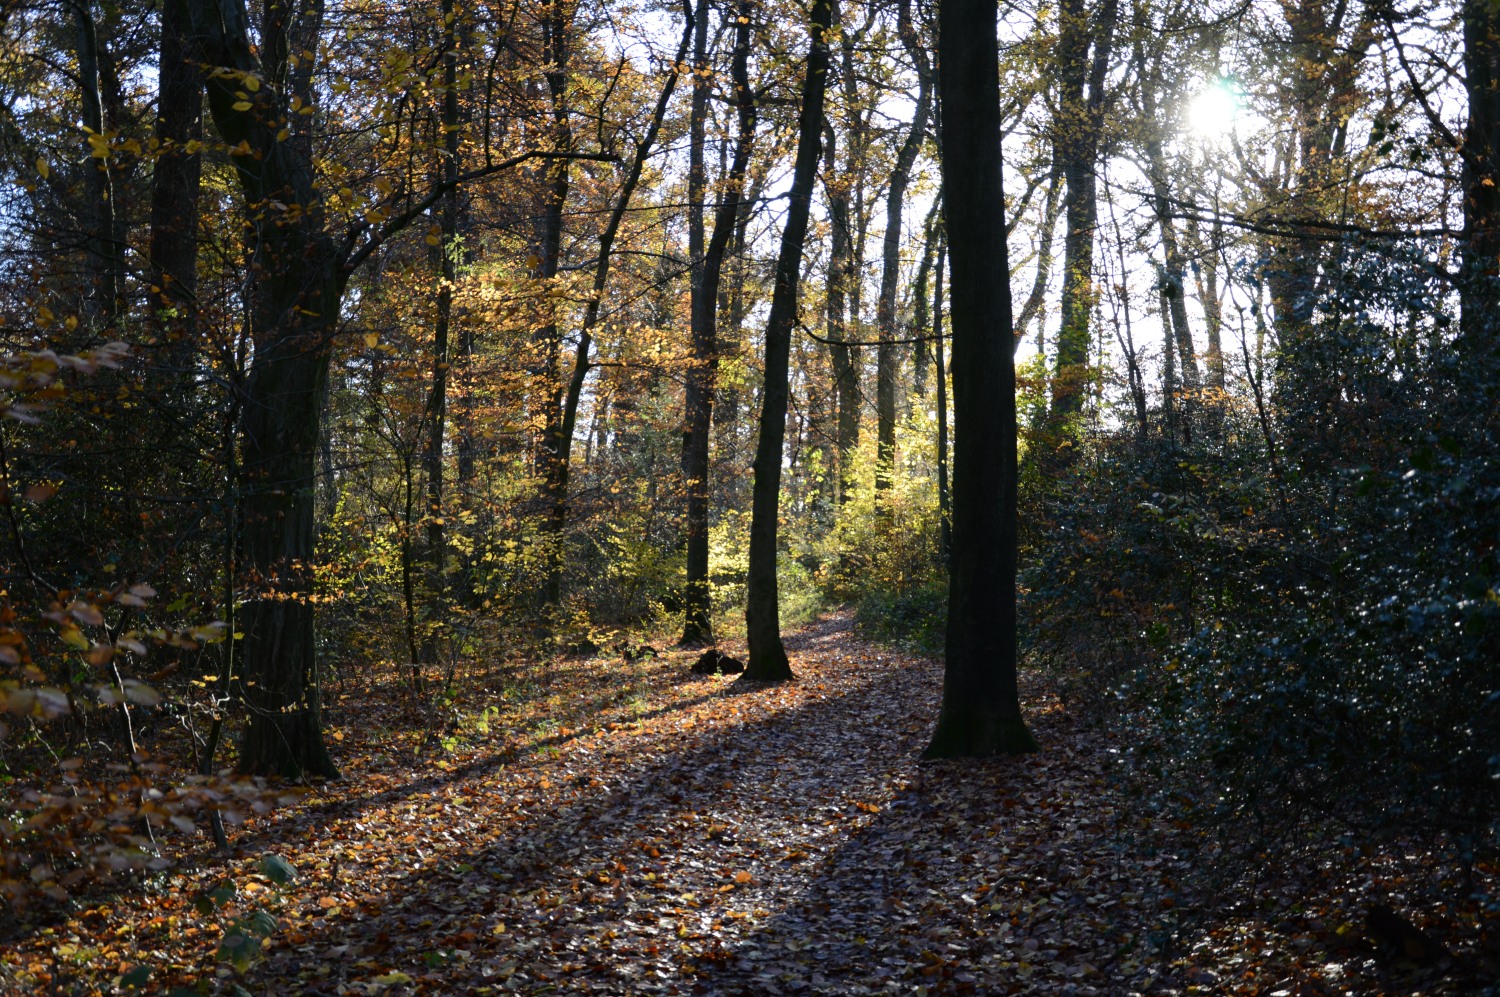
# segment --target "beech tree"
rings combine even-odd
[[[878,439],[876,477],[877,490],[887,490],[891,483],[891,471],[895,458],[895,438],[898,347],[898,291],[903,208],[912,170],[926,138],[931,92],[931,72],[926,52],[912,17],[908,0],[902,0],[898,7],[898,30],[903,48],[914,65],[918,81],[916,105],[909,131],[899,150],[887,184],[886,227],[883,240],[881,281],[877,303],[877,324],[879,343],[877,350],[877,409]]]
[[[821,135],[829,59],[830,0],[814,0],[809,12],[810,47],[806,62],[798,124],[797,154],[775,273],[773,294],[765,332],[764,384],[755,462],[747,587],[746,620],[749,659],[744,677],[754,681],[781,681],[793,677],[780,634],[777,567],[780,488],[788,397],[788,370],[792,332],[797,319],[799,283],[813,185],[821,152]]]
[[[1065,0],[1058,9],[1058,35],[1056,57],[1059,92],[1057,117],[1053,123],[1055,154],[1064,183],[1063,210],[1065,224],[1061,322],[1056,341],[1050,417],[1055,429],[1082,410],[1091,338],[1090,324],[1094,301],[1094,245],[1097,216],[1097,171],[1106,107],[1106,90],[1118,13],[1118,0],[1099,0],[1096,11],[1087,12],[1083,0]]]
[[[986,756],[1030,751],[1037,747],[1021,716],[1017,686],[1017,474],[1015,384],[1009,265],[1004,220],[996,7],[984,0],[940,0],[938,36],[939,97],[945,126],[941,136],[944,217],[948,248],[954,408],[951,555],[942,707],[927,753],[929,757]]]
[[[718,357],[718,312],[725,255],[740,223],[742,193],[755,138],[756,110],[747,74],[753,9],[743,0],[735,8],[734,46],[730,75],[738,128],[731,165],[722,181],[710,239],[703,246],[704,178],[703,150],[709,79],[704,50],[707,32],[707,2],[700,2],[695,37],[695,88],[690,129],[690,254],[693,263],[689,314],[693,365],[689,370],[684,393],[686,424],[682,463],[687,491],[683,646],[712,642],[711,593],[709,578],[709,448]]]

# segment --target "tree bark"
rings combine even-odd
[[[777,574],[780,479],[788,400],[788,375],[791,335],[796,322],[801,264],[813,186],[820,156],[821,129],[829,64],[830,0],[813,0],[809,16],[810,41],[799,121],[798,143],[785,227],[782,234],[765,337],[764,385],[753,481],[746,618],[749,661],[743,678],[753,681],[786,681],[793,676],[780,636]]]
[[[926,398],[928,369],[932,361],[931,340],[921,338],[929,335],[932,329],[933,314],[931,310],[933,266],[936,260],[940,232],[941,196],[939,191],[923,224],[923,250],[918,265],[912,291],[913,307],[913,331],[917,340],[913,345],[913,394],[918,398]],[[908,411],[912,408],[909,400]]]
[[[188,19],[186,0],[167,0],[162,4],[159,55],[158,103],[155,136],[159,144],[152,174],[148,281],[151,289],[148,304],[160,338],[172,342],[162,350],[165,363],[179,376],[191,357],[196,316],[198,209],[201,175],[201,154],[190,146],[202,138],[203,72],[186,50]]]
[[[837,170],[837,136],[830,122],[827,134],[824,184],[830,223],[830,253],[825,292],[825,322],[836,397],[836,445],[838,465],[838,502],[847,501],[854,487],[853,466],[859,440],[859,381],[857,347],[847,344],[848,304],[846,289],[853,278],[852,242],[850,224],[850,194]]]
[[[687,574],[684,594],[685,616],[682,646],[713,642],[709,572],[709,460],[717,361],[717,313],[724,256],[738,224],[741,193],[754,139],[756,113],[748,78],[751,10],[746,0],[738,5],[731,75],[738,115],[738,134],[722,197],[715,211],[713,234],[695,267],[690,303],[693,362],[687,382],[686,402],[688,429],[684,443],[683,470],[687,483]],[[701,169],[702,121],[697,108],[701,99],[706,115],[707,87],[702,71],[694,75],[699,87],[694,98],[695,132],[691,141],[700,147],[699,160]],[[706,2],[700,2],[695,41],[695,63],[706,70],[703,44],[706,34]],[[703,183],[700,179],[694,206],[698,215],[698,242],[702,242]]]
[[[91,285],[87,298],[86,314],[101,330],[117,330],[121,311],[124,279],[123,246],[119,237],[120,205],[108,145],[101,76],[105,56],[101,49],[91,0],[72,0],[74,15],[82,123],[88,135],[92,159],[85,169],[88,210],[86,215],[88,270]]]
[[[909,0],[901,0],[898,7],[898,31],[904,48],[914,64],[918,78],[918,93],[911,128],[897,156],[888,185],[886,228],[883,241],[882,274],[877,306],[877,459],[875,480],[877,492],[888,490],[893,481],[899,352],[894,341],[898,338],[897,294],[900,277],[900,250],[905,194],[913,167],[926,136],[931,90],[931,74],[927,56],[911,18]]]
[[[1469,108],[1462,148],[1465,232],[1461,289],[1461,332],[1471,349],[1492,353],[1500,333],[1500,190],[1500,10],[1492,0],[1465,0],[1463,5],[1465,85]]]
[[[949,475],[949,443],[947,373],[945,362],[943,323],[944,270],[946,255],[946,244],[940,241],[937,252],[933,305],[933,350],[935,365],[937,417],[937,469],[940,555],[945,565],[951,565],[952,539],[952,523]]]
[[[1081,0],[1063,0],[1060,10],[1058,53],[1060,84],[1059,118],[1055,124],[1054,147],[1065,183],[1064,204],[1065,229],[1063,289],[1061,303],[1062,321],[1056,344],[1050,416],[1054,429],[1063,430],[1082,409],[1089,356],[1091,315],[1095,298],[1093,286],[1093,248],[1097,218],[1096,171],[1104,111],[1104,93],[1117,16],[1117,0],[1103,0],[1091,23]]]
[[[225,143],[246,151],[232,157],[241,191],[253,217],[253,256],[257,265],[251,290],[254,357],[245,385],[241,422],[242,565],[254,590],[243,609],[242,669],[249,720],[240,744],[239,769],[251,774],[338,776],[321,735],[318,664],[315,654],[311,592],[317,450],[330,351],[346,277],[339,247],[325,229],[322,199],[313,184],[310,161],[276,135],[286,117],[279,102],[275,64],[264,64],[252,45],[243,0],[192,0],[190,9],[198,59],[215,71],[207,74],[209,109]],[[235,108],[246,79],[257,79],[249,110]],[[304,16],[320,17],[317,6]]]
[[[564,207],[571,188],[570,162],[565,157],[547,163],[537,235],[539,264],[535,276],[544,285],[546,317],[536,332],[535,344],[540,353],[537,363],[533,421],[539,428],[535,458],[547,512],[542,525],[546,574],[540,599],[544,606],[558,606],[562,595],[562,542],[567,519],[568,456],[564,451],[563,412],[564,391],[561,379],[561,333],[558,326],[556,300],[552,297],[560,268]],[[543,33],[542,62],[551,107],[553,147],[560,152],[571,152],[573,144],[567,86],[573,6],[566,0],[549,3],[542,21]]]
[[[459,37],[453,0],[442,0],[439,8],[444,27],[443,98],[440,125],[443,137],[439,174],[448,189],[439,208],[438,285],[434,331],[432,380],[427,408],[428,436],[424,457],[427,491],[426,537],[430,596],[433,603],[428,632],[423,635],[421,658],[430,663],[437,660],[438,650],[435,628],[446,622],[447,582],[446,558],[447,549],[444,508],[444,448],[447,425],[447,404],[450,363],[450,333],[453,309],[453,294],[457,279],[457,238],[460,137],[458,74]]]
[[[988,0],[939,0],[939,90],[945,127],[941,140],[945,222],[951,261],[950,293],[955,421],[952,546],[943,697],[936,729],[926,753],[930,757],[980,757],[1034,750],[1036,745],[1021,716],[1017,686],[1016,580],[1017,558],[1017,452],[1012,318],[1004,219],[996,5]]]

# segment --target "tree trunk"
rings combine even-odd
[[[123,248],[117,233],[119,208],[114,171],[111,165],[101,86],[102,54],[91,0],[73,0],[82,123],[88,135],[92,159],[85,169],[88,212],[86,217],[89,288],[85,314],[103,330],[117,329],[122,305],[123,283]]]
[[[164,363],[179,377],[192,355],[196,314],[198,210],[202,154],[188,147],[202,138],[203,76],[201,68],[189,57],[185,43],[188,30],[186,0],[165,0],[162,7],[159,55],[159,91],[155,137],[160,145],[153,168],[149,250],[149,311],[155,319],[159,338],[172,344],[163,348]]]
[[[937,252],[933,306],[933,350],[935,365],[937,417],[937,469],[940,555],[944,565],[951,565],[952,540],[951,505],[949,478],[949,442],[947,377],[943,333],[943,288],[946,245],[940,243]]]
[[[926,753],[930,757],[979,757],[1033,750],[1036,746],[1021,716],[1017,686],[1016,580],[1017,560],[1017,495],[1016,420],[1012,319],[1004,219],[996,5],[988,0],[939,0],[939,90],[945,127],[941,140],[945,222],[951,261],[950,301],[956,431],[954,456],[952,549],[943,695],[938,724]]]
[[[448,374],[450,367],[450,332],[453,308],[453,294],[457,279],[457,237],[460,127],[458,89],[458,34],[453,0],[441,0],[440,9],[444,26],[443,102],[440,122],[443,139],[440,174],[448,190],[441,203],[439,214],[439,275],[434,332],[432,381],[427,409],[428,436],[424,458],[427,489],[426,537],[430,596],[433,603],[428,632],[423,635],[421,659],[429,663],[437,661],[436,627],[447,621],[447,550],[444,508],[444,448],[447,425]]]
[[[1064,430],[1083,407],[1091,338],[1090,323],[1095,296],[1093,285],[1093,247],[1097,217],[1096,172],[1104,108],[1104,90],[1112,47],[1118,0],[1102,0],[1092,25],[1081,0],[1064,0],[1060,9],[1058,56],[1061,85],[1059,117],[1055,125],[1054,145],[1065,183],[1064,206],[1065,226],[1063,287],[1061,304],[1062,322],[1057,339],[1050,414],[1054,429]]]
[[[1129,281],[1125,277],[1129,272],[1126,256],[1126,244],[1111,200],[1110,211],[1121,278],[1119,286],[1119,314],[1116,319],[1116,332],[1127,366],[1127,378],[1137,421],[1137,439],[1145,442],[1148,432],[1148,412],[1147,399],[1139,356],[1134,343],[1129,288]],[[1121,327],[1121,316],[1123,320],[1123,331]]]
[[[1197,220],[1189,220],[1186,232],[1190,249],[1198,263],[1195,274],[1198,295],[1204,311],[1207,337],[1207,346],[1205,356],[1206,384],[1212,394],[1215,410],[1222,409],[1223,395],[1226,385],[1226,376],[1222,345],[1223,321],[1218,263],[1222,239],[1222,222],[1216,217],[1211,226],[1211,240],[1205,244]]]
[[[810,42],[799,122],[798,143],[786,219],[775,272],[772,298],[765,336],[764,384],[753,482],[746,619],[749,662],[744,677],[752,681],[781,681],[793,677],[780,635],[777,574],[780,479],[788,400],[788,374],[791,337],[796,322],[800,272],[813,186],[820,156],[820,136],[829,63],[830,0],[813,0],[809,24]]]
[[[693,361],[687,382],[686,402],[688,427],[682,462],[687,485],[687,568],[684,629],[680,643],[687,646],[713,641],[709,571],[709,459],[717,360],[717,313],[724,256],[737,227],[741,193],[753,143],[756,115],[748,78],[751,10],[745,0],[738,7],[731,76],[738,110],[738,135],[722,198],[715,211],[713,235],[705,249],[702,245],[703,180],[700,174],[695,200],[691,191],[689,200],[697,214],[697,239],[703,255],[694,254],[695,266],[690,303]],[[701,171],[702,130],[707,101],[705,43],[707,27],[706,3],[700,2],[695,39],[695,93],[692,143],[699,148],[697,160]]]
[[[1471,349],[1492,353],[1500,333],[1500,270],[1496,270],[1500,252],[1500,9],[1490,0],[1465,0],[1463,5],[1465,85],[1469,108],[1462,151],[1465,231],[1461,293],[1461,332]]]
[[[547,513],[542,525],[546,574],[541,600],[546,607],[559,605],[562,593],[562,546],[567,517],[568,442],[563,437],[563,387],[561,381],[561,338],[555,301],[552,297],[560,266],[564,206],[570,191],[571,175],[567,158],[548,162],[538,235],[538,279],[546,285],[546,319],[538,329],[535,343],[541,352],[536,389],[540,430],[536,457]],[[558,151],[571,151],[573,143],[567,85],[572,5],[560,0],[547,6],[543,24],[543,66],[551,105],[553,144]]]
[[[931,75],[927,56],[911,18],[909,0],[901,0],[898,9],[898,28],[903,47],[915,65],[919,87],[911,129],[899,152],[891,173],[888,187],[886,228],[883,241],[882,276],[877,305],[877,442],[876,488],[879,493],[890,488],[893,478],[895,451],[896,402],[899,352],[894,340],[898,339],[897,293],[900,280],[900,251],[904,199],[911,172],[926,136],[931,90]]]
[[[826,329],[836,397],[836,444],[838,464],[838,502],[847,501],[854,487],[853,466],[859,439],[859,383],[857,347],[846,344],[848,324],[848,303],[846,290],[853,278],[852,240],[849,191],[837,171],[837,152],[836,135],[830,123],[827,130],[825,173],[825,189],[830,221],[830,253],[825,293],[826,309]]]
[[[931,293],[933,268],[937,254],[940,226],[937,222],[941,212],[941,195],[935,198],[923,226],[923,251],[918,265],[912,292],[913,306],[912,328],[916,339],[913,350],[913,395],[919,399],[926,399],[928,370],[932,360],[931,340],[923,338],[930,335],[932,330]],[[912,404],[910,399],[906,411],[911,412]]]
[[[341,251],[325,228],[322,200],[313,184],[310,161],[290,142],[277,140],[277,130],[286,119],[277,87],[261,86],[250,95],[250,109],[239,108],[242,80],[281,81],[277,63],[264,64],[252,44],[243,0],[192,0],[190,9],[196,58],[210,67],[206,81],[210,112],[225,143],[250,151],[232,157],[242,194],[255,217],[253,254],[258,264],[250,295],[254,356],[244,389],[241,422],[242,565],[255,592],[243,607],[242,675],[249,720],[240,745],[239,770],[252,774],[338,776],[322,738],[311,595],[317,450],[330,352],[346,278]],[[316,4],[302,15],[316,23],[322,8]],[[279,46],[265,43],[262,50],[274,56]]]
[[[1055,162],[1049,177],[1042,222],[1037,234],[1037,261],[1033,284],[1016,320],[1016,341],[1018,346],[1032,320],[1037,322],[1036,342],[1038,355],[1045,356],[1045,342],[1046,320],[1042,311],[1054,257],[1055,231],[1059,210],[1062,175]]]
[[[721,356],[738,356],[742,347],[746,303],[745,290],[747,265],[744,253],[749,222],[765,184],[767,171],[772,161],[771,157],[763,157],[760,172],[746,177],[747,189],[742,195],[733,235],[726,256],[730,271],[728,286],[723,290],[721,306],[726,312],[727,320],[718,331]],[[713,417],[725,458],[731,466],[738,466],[739,447],[738,433],[740,410],[740,392],[737,380],[721,385]]]
[[[1147,136],[1144,142],[1148,179],[1152,189],[1152,204],[1162,244],[1163,262],[1158,271],[1158,281],[1163,310],[1162,318],[1166,351],[1176,350],[1181,372],[1182,390],[1180,397],[1184,441],[1191,443],[1196,405],[1199,399],[1200,380],[1193,341],[1186,308],[1185,283],[1186,267],[1172,216],[1172,203],[1165,156],[1163,151],[1157,104],[1157,91],[1161,76],[1158,60],[1147,73],[1142,71],[1141,104]],[[1144,55],[1137,55],[1137,65],[1144,65]]]

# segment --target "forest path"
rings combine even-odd
[[[468,754],[401,751],[366,692],[330,696],[329,721],[347,776],[301,803],[238,829],[227,875],[240,887],[235,901],[206,918],[192,911],[191,898],[227,874],[223,861],[211,861],[151,893],[117,895],[111,905],[86,910],[25,953],[3,953],[13,967],[50,944],[53,980],[92,990],[136,964],[154,966],[153,986],[221,977],[216,993],[236,984],[255,994],[553,993],[570,994],[1170,993],[1207,971],[1158,957],[1181,864],[1163,854],[1141,857],[1155,826],[1120,801],[1106,770],[1118,756],[1104,733],[1081,727],[1061,708],[1043,676],[1023,675],[1023,705],[1044,750],[1032,756],[980,763],[919,761],[941,696],[942,664],[860,640],[844,613],[788,636],[796,682],[766,688],[688,675],[689,651],[631,664],[605,659],[498,668],[473,701],[502,704]],[[263,958],[239,973],[213,963],[219,929],[258,910],[277,919]],[[255,870],[266,853],[280,855],[300,871],[291,886],[277,891]]]
[[[857,640],[847,615],[836,614],[788,638],[796,683],[751,688],[720,678],[681,680],[691,655],[670,656],[636,718],[576,731],[564,727],[539,749],[500,768],[483,760],[368,801],[336,797],[281,824],[266,845],[287,855],[319,886],[301,888],[304,920],[251,976],[321,994],[396,987],[431,992],[619,994],[680,993],[728,994],[933,992],[1121,993],[1148,983],[1143,924],[1154,924],[1165,900],[1166,860],[1131,861],[1104,774],[1108,745],[1073,725],[1039,678],[1027,678],[1023,695],[1044,751],[1031,757],[985,763],[919,762],[941,694],[941,664]]]

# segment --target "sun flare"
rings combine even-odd
[[[1239,100],[1228,82],[1220,80],[1213,83],[1193,97],[1188,108],[1188,123],[1191,130],[1197,136],[1210,139],[1218,139],[1233,130],[1240,109]]]

